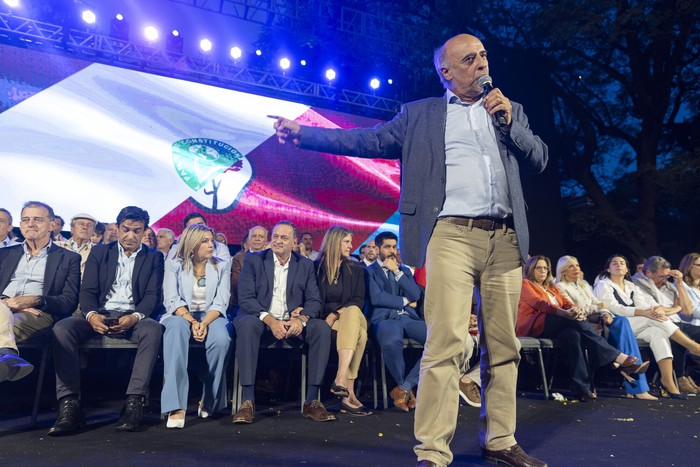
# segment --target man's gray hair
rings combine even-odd
[[[445,52],[445,43],[444,43],[434,51],[434,55],[433,60],[435,68],[442,84],[445,89],[447,89],[449,85],[450,81],[446,79],[441,71],[441,68],[447,68]]]
[[[647,259],[642,268],[642,270],[645,274],[648,271],[655,273],[661,268],[670,268],[671,266],[670,262],[660,256],[652,256]]]

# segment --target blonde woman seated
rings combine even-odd
[[[187,368],[190,337],[205,344],[206,368],[202,370],[203,392],[198,411],[198,417],[204,418],[227,406],[226,387],[224,372],[230,345],[231,326],[225,314],[230,296],[230,264],[214,256],[214,230],[202,224],[194,224],[187,227],[180,237],[174,259],[166,261],[164,280],[164,303],[166,310],[160,321],[165,328],[163,339],[164,379],[161,397],[161,412],[169,414],[166,428],[184,428],[188,396],[189,384]]]
[[[319,291],[323,309],[321,315],[335,333],[338,356],[338,369],[330,391],[341,399],[341,412],[361,416],[372,414],[357,398],[354,392],[354,385],[367,340],[367,322],[362,310],[365,303],[365,285],[364,268],[358,263],[353,262],[348,259],[352,250],[352,233],[346,228],[339,226],[333,226],[326,232],[321,247],[320,256],[315,262]]]
[[[619,349],[626,354],[634,356],[641,362],[641,356],[635,336],[626,317],[622,316],[615,317],[608,309],[606,305],[595,297],[591,287],[584,279],[578,260],[572,256],[563,256],[557,261],[556,276],[556,284],[562,295],[583,311],[588,321],[598,326],[602,329],[603,325],[607,326],[608,332],[608,339],[611,345]],[[647,400],[657,400],[657,398],[648,393],[649,387],[645,374],[629,374],[622,370],[622,374],[625,379],[625,386],[628,398],[633,398]]]
[[[673,358],[671,346],[669,339],[673,340],[695,355],[700,355],[700,345],[687,337],[668,317],[661,307],[652,307],[646,300],[645,296],[631,280],[629,273],[629,263],[624,256],[616,254],[608,258],[603,271],[598,277],[592,293],[607,306],[616,316],[626,316],[637,339],[649,344],[656,360],[661,374],[662,395],[668,394],[673,399],[686,399],[685,395],[681,394],[673,378]]]
[[[591,391],[587,366],[583,355],[582,342],[588,347],[599,366],[615,363],[628,373],[643,373],[648,367],[648,362],[637,364],[638,358],[624,353],[615,348],[595,332],[586,318],[585,313],[562,295],[554,284],[554,279],[551,274],[551,264],[548,258],[543,256],[534,256],[527,261],[523,272],[524,276],[516,325],[516,335],[521,336],[555,338],[566,344],[568,363],[574,396],[584,401],[597,399],[596,394]]]

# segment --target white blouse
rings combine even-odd
[[[620,288],[617,284],[613,283],[609,278],[598,279],[593,289],[593,293],[599,300],[608,305],[609,310],[618,315],[632,317],[636,309],[648,309],[652,307],[652,304],[648,302],[646,296],[632,281],[624,280],[624,288]],[[616,291],[621,300],[628,305],[620,304],[615,296]]]
[[[567,281],[557,282],[556,285],[564,296],[585,312],[587,316],[603,311],[603,309],[599,309],[598,304],[600,301],[594,295],[591,287],[586,280],[582,280],[575,282],[569,282]]]
[[[689,323],[696,326],[700,326],[700,289],[690,286],[683,281],[681,281],[687,292],[691,301],[692,305],[692,317]],[[687,322],[685,318],[683,321]]]

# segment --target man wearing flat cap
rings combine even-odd
[[[70,224],[71,232],[71,239],[54,242],[59,246],[79,254],[81,257],[81,276],[82,276],[88,256],[93,246],[91,239],[97,220],[89,214],[83,213],[79,213],[72,217]]]

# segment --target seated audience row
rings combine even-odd
[[[518,316],[518,335],[557,338],[566,343],[574,395],[590,401],[598,397],[592,392],[581,348],[581,340],[588,347],[596,364],[605,364],[613,354],[611,349],[619,353],[612,364],[619,367],[624,377],[628,397],[649,400],[657,399],[648,393],[649,386],[643,374],[649,362],[642,363],[637,341],[649,344],[661,374],[662,395],[678,399],[686,399],[685,393],[696,394],[698,390],[694,382],[685,372],[687,354],[700,355],[700,327],[689,321],[693,316],[695,306],[691,297],[700,282],[700,273],[693,273],[691,262],[699,260],[700,255],[690,254],[682,259],[682,271],[670,269],[670,263],[659,256],[650,257],[632,279],[629,275],[629,262],[621,255],[614,255],[609,258],[602,273],[597,277],[593,289],[584,279],[577,259],[566,255],[558,260],[556,284],[552,276],[549,258],[536,256],[529,259],[524,268],[524,277]],[[607,329],[609,345],[600,336],[603,327]],[[680,391],[673,378],[674,369],[681,387]],[[669,278],[675,279],[677,285],[671,285]]]

